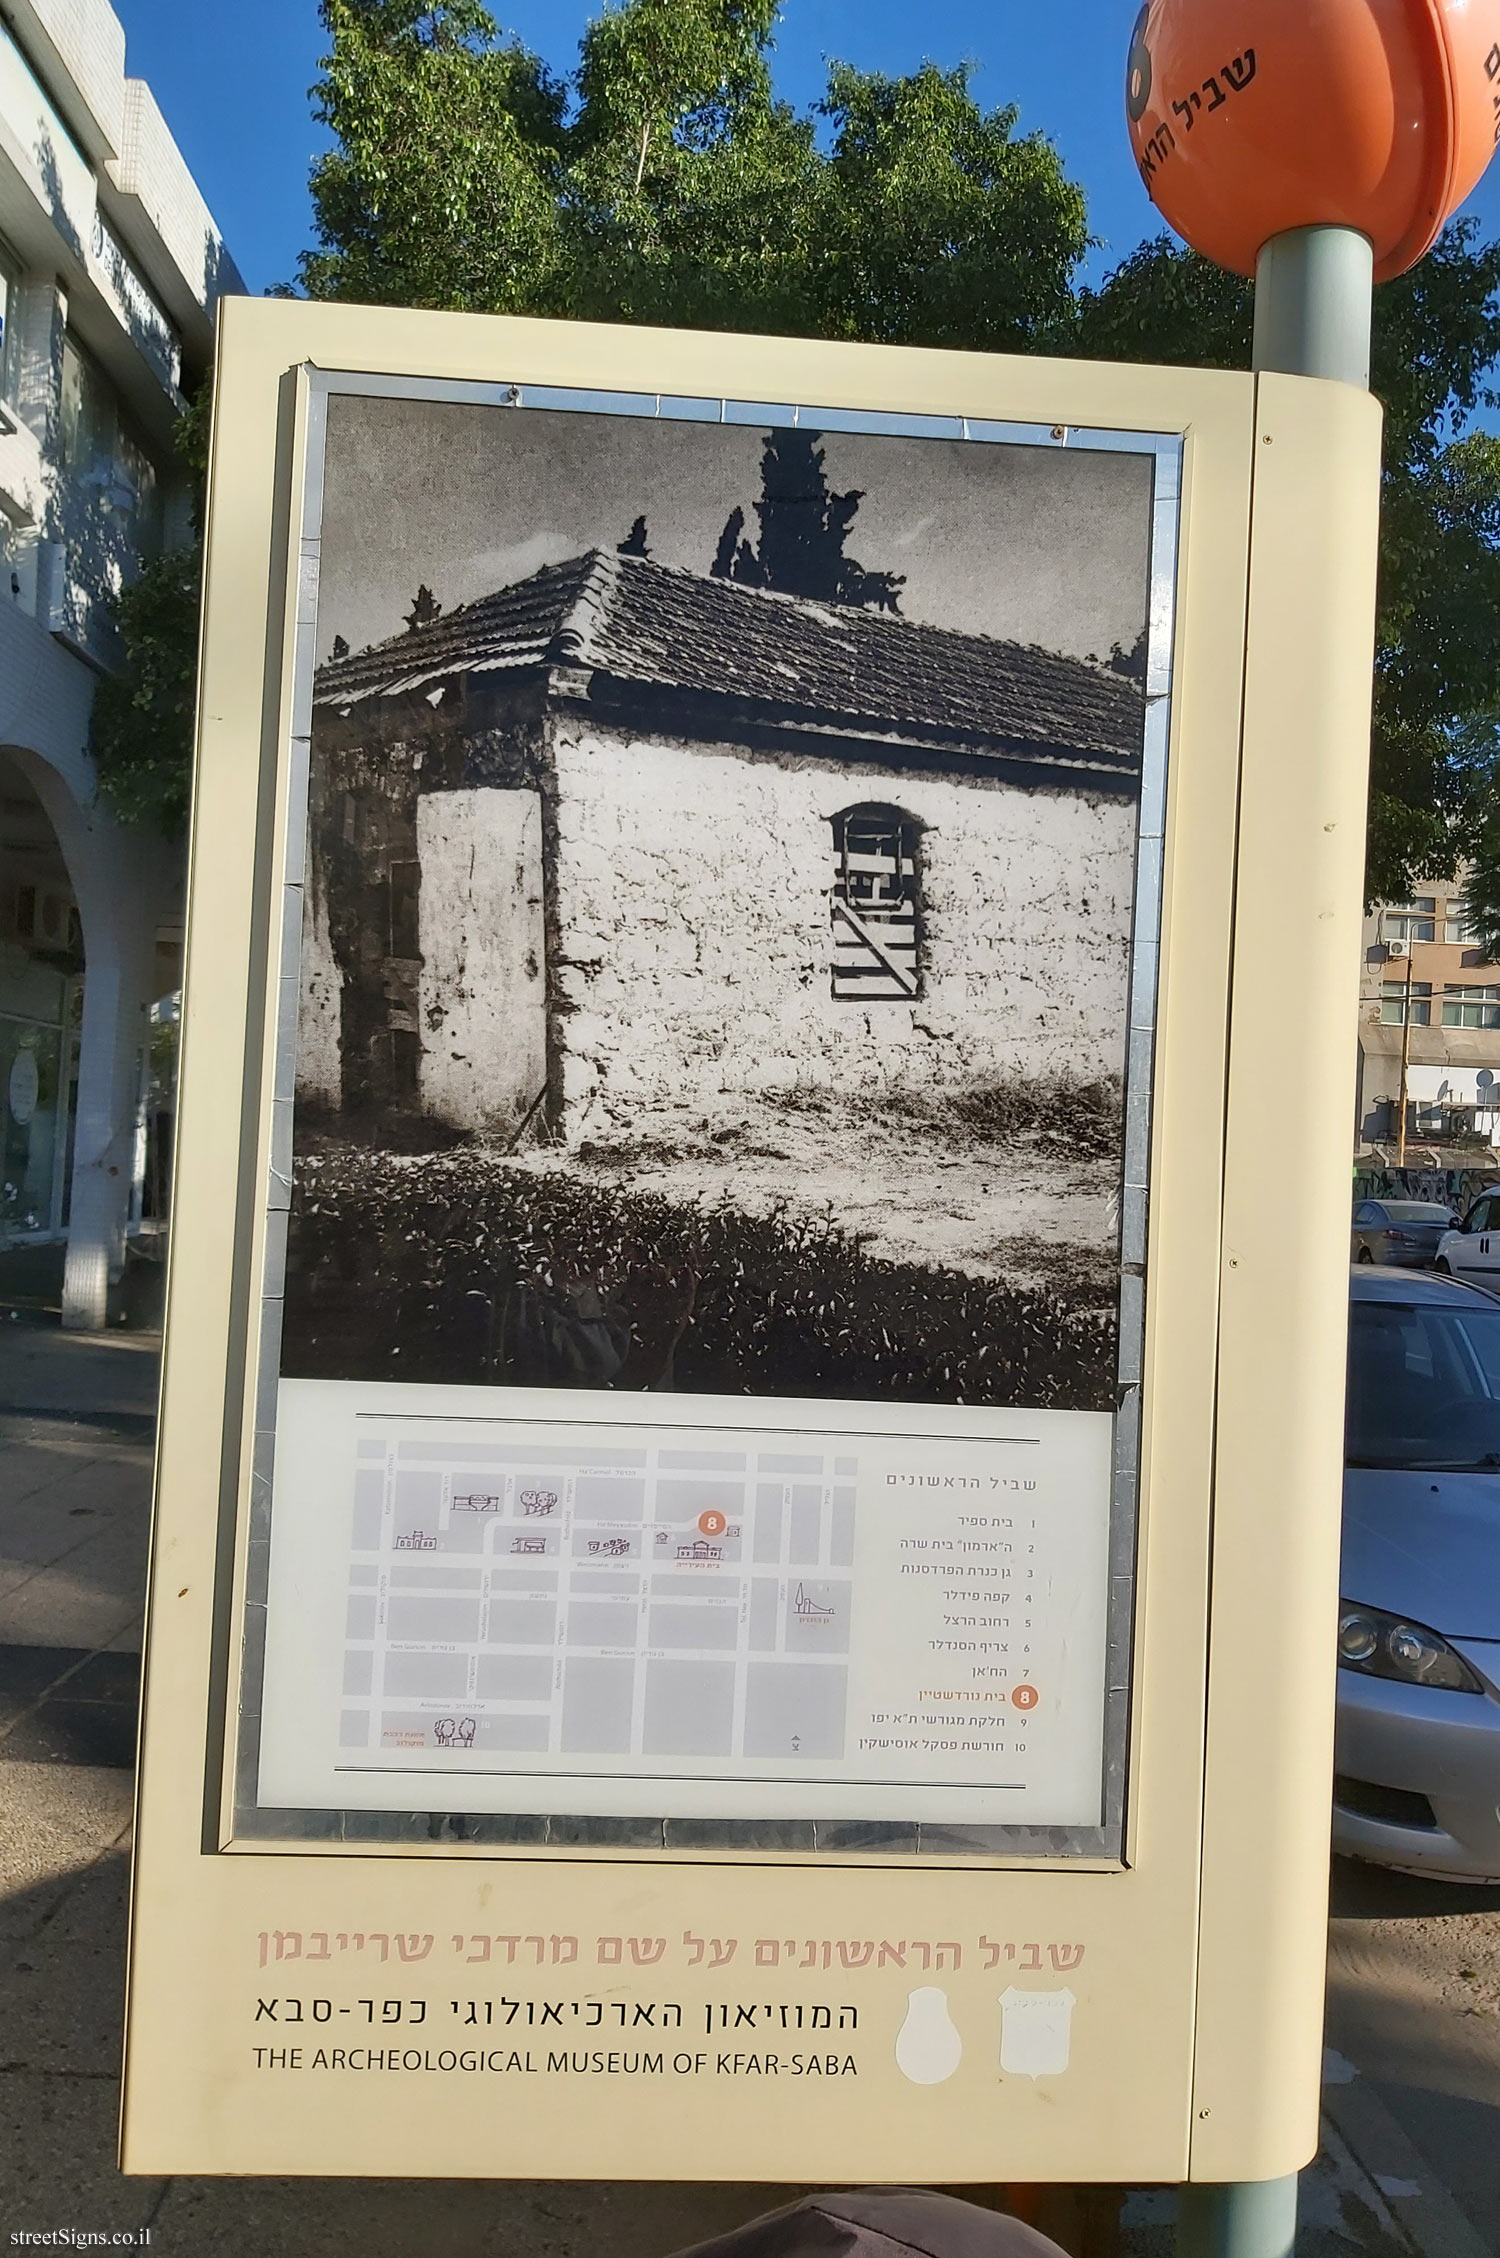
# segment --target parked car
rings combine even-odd
[[[1443,1234],[1438,1245],[1434,1266],[1440,1272],[1463,1278],[1470,1282],[1500,1288],[1500,1184],[1487,1186],[1472,1203],[1462,1221]]]
[[[1349,1344],[1333,1838],[1337,1851],[1397,1869],[1459,1880],[1500,1879],[1500,1300],[1461,1282],[1363,1266],[1352,1270]]]
[[[1351,1230],[1351,1261],[1405,1267],[1428,1267],[1434,1263],[1442,1237],[1453,1229],[1458,1219],[1450,1208],[1430,1203],[1365,1199],[1355,1204]]]

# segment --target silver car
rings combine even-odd
[[[1365,1266],[1352,1271],[1334,1802],[1334,1849],[1397,1869],[1462,1880],[1500,1880],[1500,1300],[1450,1279]]]
[[[1421,1202],[1366,1199],[1355,1203],[1351,1229],[1351,1261],[1409,1267],[1432,1266],[1444,1235],[1453,1232],[1457,1219],[1452,1210],[1442,1205]]]

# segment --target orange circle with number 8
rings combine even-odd
[[[1011,1699],[1014,1706],[1024,1711],[1034,1708],[1038,1703],[1040,1698],[1038,1690],[1030,1683],[1023,1683],[1013,1689]]]
[[[697,1525],[703,1536],[714,1537],[723,1534],[727,1527],[727,1519],[723,1512],[715,1510],[708,1510],[699,1515]]]

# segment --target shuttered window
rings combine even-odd
[[[849,1001],[911,1000],[922,994],[918,825],[899,809],[871,804],[846,810],[833,818],[835,865],[831,896],[833,997]]]

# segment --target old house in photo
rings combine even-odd
[[[1017,1075],[1117,1073],[1122,1059],[1143,713],[1139,683],[1109,668],[1022,645],[669,568],[642,554],[591,550],[446,615],[419,599],[408,633],[323,665],[316,676],[299,1063],[301,1103],[357,1115],[409,1110],[506,1142],[534,1124],[567,1141],[638,1127],[653,1106],[811,1083],[855,1100],[892,1080],[967,1087]]]

